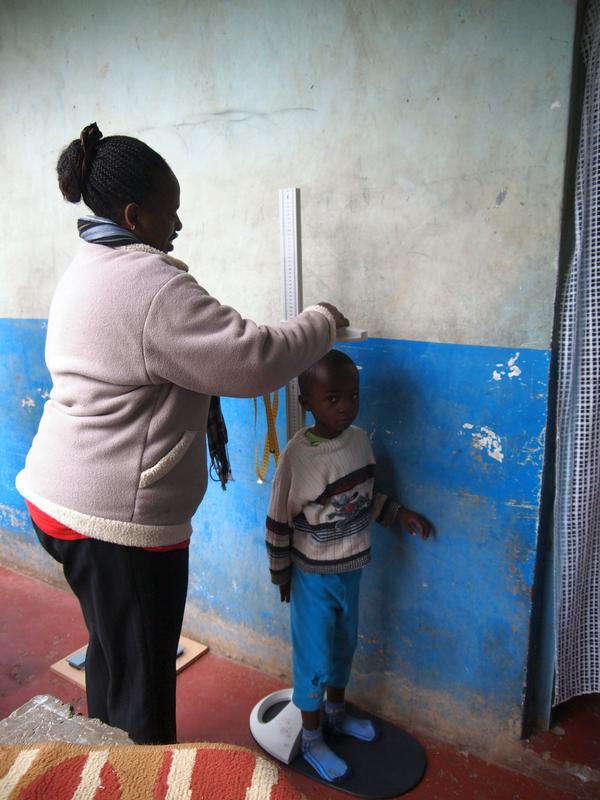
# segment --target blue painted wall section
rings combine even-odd
[[[379,670],[402,678],[407,685],[472,703],[475,698],[507,720],[521,705],[527,650],[543,456],[549,353],[538,351],[509,351],[496,348],[375,340],[354,349],[363,377],[361,424],[372,434],[382,484],[405,504],[428,515],[436,529],[434,540],[423,543],[394,531],[375,530],[373,566],[367,571],[363,599],[363,647],[357,662],[358,671],[376,681]],[[411,692],[402,695],[404,703],[410,702]]]
[[[32,439],[35,434],[44,403],[51,387],[50,377],[44,362],[44,351],[46,328],[46,320],[0,319],[0,529],[7,530],[26,540],[30,533],[30,522],[21,498],[15,487],[15,475],[22,467]]]
[[[361,369],[361,409],[358,423],[370,433],[377,458],[380,486],[404,503],[429,517],[436,529],[431,540],[424,542],[397,531],[374,526],[372,563],[364,573],[361,636],[352,689],[361,700],[427,727],[436,726],[436,709],[443,708],[450,735],[474,716],[518,734],[527,652],[544,448],[549,352],[381,339],[343,346]],[[252,401],[224,399],[223,406],[228,425],[235,482],[224,492],[213,483],[195,520],[191,551],[188,630],[248,662],[284,673],[287,668],[288,618],[267,575],[263,529],[270,484],[258,484],[254,468],[256,444],[262,450],[265,424],[262,409],[256,433]],[[35,542],[13,483],[34,434],[49,381],[43,362],[44,320],[0,320],[1,371],[0,502],[3,549],[6,542]],[[277,430],[284,442],[284,419],[280,411]],[[10,549],[12,559],[18,559],[19,547]]]

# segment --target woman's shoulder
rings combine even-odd
[[[98,262],[106,264],[117,263],[121,266],[125,263],[144,269],[152,268],[169,272],[173,274],[189,272],[189,268],[183,261],[157,249],[143,243],[129,244],[117,247],[108,247],[103,244],[82,241],[74,259],[74,264],[88,263],[92,265]]]
[[[82,242],[75,257],[57,285],[54,295],[56,301],[64,297],[70,302],[91,302],[92,297],[95,305],[121,306],[130,303],[139,308],[148,308],[160,296],[162,302],[177,308],[200,295],[204,299],[208,294],[188,271],[186,265],[169,255],[142,244],[113,248],[100,244]]]
[[[200,286],[185,262],[171,255],[143,243],[126,245],[113,248],[98,244],[83,242],[70,268],[77,273],[83,269],[88,271],[88,277],[95,272],[104,278],[122,285],[125,292],[128,285],[134,293],[153,294],[170,285],[177,295],[183,291],[184,295],[188,294],[191,287],[203,295],[208,295],[207,291]]]
[[[152,257],[153,256],[161,262],[182,272],[190,272],[187,264],[181,260],[171,255],[146,244],[140,243],[138,244],[130,244],[115,248],[116,251],[124,253],[142,253]]]

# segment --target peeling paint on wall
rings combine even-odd
[[[501,439],[495,432],[486,426],[482,426],[478,432],[472,434],[473,440],[473,445],[476,449],[485,450],[491,458],[499,462],[504,461],[504,455],[502,451]]]
[[[15,530],[25,531],[30,528],[30,521],[28,515],[22,510],[0,502],[0,528],[7,528]]]
[[[521,353],[517,352],[508,359],[506,365],[503,363],[498,363],[492,373],[492,379],[499,382],[505,375],[510,379],[518,377],[522,374],[522,370],[516,363]]]
[[[521,449],[518,462],[521,467],[529,464],[537,465],[541,472],[543,465],[543,461],[545,441],[545,435],[546,431],[544,427],[537,435],[525,442]]]
[[[485,450],[490,457],[499,462],[504,461],[504,456],[500,437],[492,430],[486,426],[481,426],[478,431],[472,432],[472,446],[477,450]],[[471,423],[464,423],[462,427],[466,430],[472,430],[475,426]]]
[[[507,364],[508,368],[508,375],[509,379],[520,376],[521,374],[521,370],[516,364],[516,362],[519,357],[520,353],[518,352],[509,359]]]

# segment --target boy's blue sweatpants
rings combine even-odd
[[[291,621],[294,688],[292,700],[297,707],[304,711],[317,711],[321,706],[326,685],[343,689],[349,681],[352,660],[357,644],[359,592],[362,569],[336,574],[307,573],[294,566],[291,582]]]

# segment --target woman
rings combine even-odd
[[[183,263],[168,255],[180,230],[178,181],[164,159],[140,140],[121,136],[103,137],[94,122],[63,150],[57,165],[59,186],[65,199],[76,204],[82,198],[93,214],[79,219],[80,249],[56,288],[49,315],[45,358],[54,383],[23,471],[17,477],[17,487],[26,500],[40,543],[62,565],[66,578],[80,602],[89,633],[86,667],[88,714],[126,731],[136,743],[175,742],[175,658],[186,598],[191,518],[203,498],[207,481],[206,447],[207,425],[211,458],[224,486],[229,475],[218,396],[251,397],[279,388],[330,350],[337,328],[349,322],[329,303],[311,307],[283,327],[258,326],[217,301],[198,285]]]

